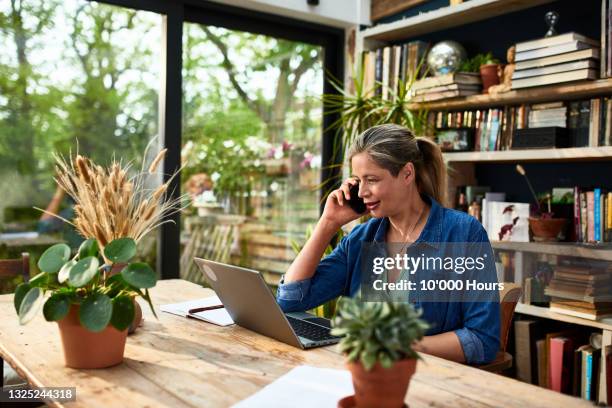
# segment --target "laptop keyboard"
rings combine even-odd
[[[290,324],[298,336],[306,338],[313,341],[321,341],[339,339],[339,336],[334,336],[330,334],[330,329],[320,326],[316,324],[310,323],[303,320],[294,318],[290,316],[286,316]]]

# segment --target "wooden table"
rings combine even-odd
[[[56,324],[47,322],[40,316],[25,326],[19,326],[13,305],[13,295],[2,295],[0,299],[0,355],[34,386],[76,387],[78,401],[54,406],[83,407],[227,407],[249,396],[298,365],[303,364],[333,368],[343,368],[343,358],[334,346],[305,351],[292,347],[237,326],[221,327],[199,321],[158,312],[159,321],[153,317],[147,307],[143,307],[145,322],[136,334],[128,337],[124,363],[113,368],[96,370],[75,370],[64,367],[62,350]],[[593,407],[588,402],[484,371],[424,354],[411,383],[406,400],[411,407],[531,407],[576,406]],[[160,281],[151,293],[156,305],[212,295],[212,291],[182,280]]]

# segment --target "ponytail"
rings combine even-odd
[[[422,160],[416,162],[416,178],[417,186],[420,192],[430,196],[440,203],[442,206],[446,206],[447,184],[447,171],[443,156],[439,146],[429,139],[421,137],[416,138],[418,148],[422,156]]]

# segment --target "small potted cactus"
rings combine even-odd
[[[424,336],[428,326],[420,317],[420,313],[407,303],[379,302],[363,302],[358,299],[343,298],[339,301],[338,314],[332,321],[332,334],[343,337],[339,344],[340,350],[347,356],[347,367],[351,372],[355,395],[341,399],[338,406],[356,406],[362,408],[396,408],[402,406],[411,378],[415,371],[418,354],[413,348],[413,344]]]

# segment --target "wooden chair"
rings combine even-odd
[[[17,259],[4,259],[0,260],[0,278],[13,278],[20,275],[22,276],[25,282],[29,282],[29,274],[30,270],[29,265],[29,253],[22,253],[22,257]],[[4,385],[4,362],[2,358],[0,358],[0,387]]]
[[[511,283],[505,283],[500,295],[500,349],[497,354],[495,359],[489,363],[478,366],[476,367],[490,372],[499,373],[507,369],[512,367],[513,359],[512,355],[506,352],[506,347],[516,305],[522,293],[522,289],[519,285]]]

